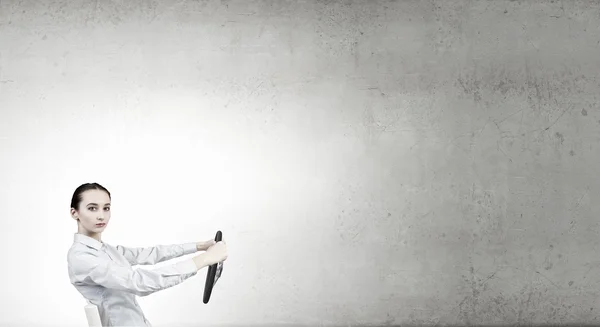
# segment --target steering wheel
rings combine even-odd
[[[222,262],[209,266],[206,279],[204,291],[204,296],[203,301],[205,305],[209,302],[212,290],[217,281],[220,277],[222,273],[223,267],[223,262]],[[215,238],[215,242],[218,242],[222,240],[222,231],[217,231]]]

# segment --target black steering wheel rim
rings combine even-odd
[[[209,266],[205,283],[203,301],[205,305],[209,302],[212,292],[212,290],[216,282],[222,273],[223,267],[223,262],[222,262]],[[217,231],[215,238],[215,242],[220,242],[222,239],[222,231]]]

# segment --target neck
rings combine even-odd
[[[86,230],[79,225],[78,228],[78,233],[92,238],[100,242],[102,242],[101,239],[101,233],[96,233]]]

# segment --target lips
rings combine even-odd
[[[96,224],[97,227],[102,227],[106,225],[105,223],[99,223],[101,224]]]

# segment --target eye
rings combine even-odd
[[[105,209],[106,211],[110,211],[110,207],[106,207]]]
[[[88,209],[91,211],[93,211],[97,208],[93,207],[90,207]]]

